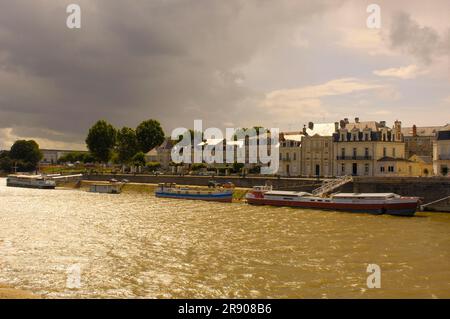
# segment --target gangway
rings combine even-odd
[[[448,200],[450,199],[450,196],[446,196],[446,197],[430,202],[422,205],[420,205],[420,210],[423,211],[424,211],[424,208],[430,205],[432,205],[443,201]]]
[[[321,186],[313,190],[312,193],[315,196],[322,196],[327,193],[328,193],[337,188],[353,180],[351,176],[345,175],[346,176],[337,177],[339,178],[325,180]]]

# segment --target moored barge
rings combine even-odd
[[[254,205],[264,205],[279,206],[296,207],[310,209],[330,210],[354,212],[365,212],[373,214],[386,214],[400,216],[413,216],[417,209],[419,202],[419,197],[405,197],[392,193],[339,193],[333,194],[329,197],[318,197],[306,192],[282,191],[275,191],[266,186],[256,186],[246,195],[247,203]]]
[[[48,179],[41,175],[24,175],[12,174],[7,176],[6,185],[10,187],[36,188],[37,189],[55,189],[56,185],[55,181]]]
[[[209,189],[198,189],[186,187],[180,187],[173,183],[166,183],[168,184],[160,183],[155,192],[155,197],[166,198],[181,199],[198,200],[220,202],[232,202],[233,193],[232,189],[215,188],[211,190]]]

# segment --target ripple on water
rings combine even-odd
[[[407,218],[268,207],[255,207],[242,204],[226,204],[176,200],[158,199],[148,194],[101,195],[75,190],[46,191],[5,187],[3,178],[0,189],[0,283],[34,291],[47,297],[178,298],[208,297],[253,298],[292,298],[309,297],[322,298],[345,297],[450,297],[450,236],[450,214],[421,214],[423,218]],[[380,264],[382,271],[382,289],[366,289],[366,268],[369,263]],[[67,269],[74,264],[79,265],[81,273],[81,287],[73,289],[66,288]]]

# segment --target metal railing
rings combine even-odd
[[[345,176],[339,177],[335,179],[327,180],[324,181],[323,185],[318,188],[313,190],[312,193],[315,196],[321,196],[345,184],[349,182],[353,179],[351,176]]]

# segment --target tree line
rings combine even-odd
[[[145,154],[154,148],[160,145],[164,142],[165,136],[164,132],[159,122],[152,119],[141,122],[135,129],[124,127],[117,129],[112,125],[104,120],[97,121],[89,130],[85,141],[89,152],[72,152],[60,157],[59,162],[107,163],[111,161],[117,163],[131,165],[146,165]],[[5,172],[18,171],[33,171],[37,169],[39,163],[43,157],[38,144],[33,140],[19,140],[14,143],[9,151],[0,151],[0,170]]]
[[[103,163],[107,163],[112,160],[122,164],[145,165],[145,154],[154,148],[160,145],[164,142],[165,136],[164,132],[159,122],[152,119],[141,122],[135,129],[124,127],[117,129],[112,125],[104,120],[97,121],[89,130],[86,140],[86,144],[90,153],[96,161]]]

